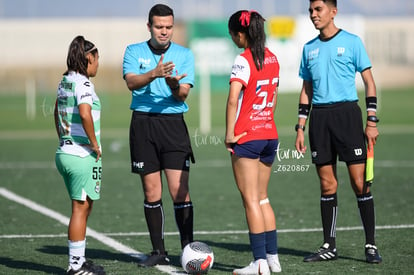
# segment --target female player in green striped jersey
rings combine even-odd
[[[101,107],[99,99],[95,92],[93,83],[88,78],[96,76],[99,64],[99,56],[98,51],[94,44],[89,41],[85,40],[83,36],[78,36],[70,43],[67,59],[67,69],[58,87],[56,104],[54,113],[56,130],[59,138],[59,143],[55,160],[57,168],[63,178],[72,203],[72,212],[68,230],[69,264],[67,274],[105,274],[103,268],[85,260],[86,234],[87,220],[91,212],[94,200],[98,200],[100,196],[102,167],[101,162],[100,121],[100,113]]]

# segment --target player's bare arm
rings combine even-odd
[[[236,115],[238,102],[238,98],[241,90],[244,86],[239,82],[233,81],[230,86],[230,90],[227,103],[226,114],[226,123],[227,127],[226,128],[225,145],[228,151],[232,152],[231,145],[236,142],[242,137],[248,133],[245,132],[239,135],[235,136],[234,131],[235,126],[236,122]]]
[[[60,139],[59,130],[58,115],[57,99],[56,101],[54,111],[54,120],[56,132],[59,139]]]
[[[275,113],[276,108],[277,104],[278,90],[278,89],[276,86],[273,96],[273,102],[272,100],[273,108],[273,113]]]
[[[101,152],[95,135],[95,131],[91,111],[91,106],[88,104],[79,104],[79,112],[82,122],[83,127],[88,138],[90,142],[90,148],[97,154],[96,161],[98,161],[101,156]]]

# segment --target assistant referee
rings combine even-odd
[[[370,263],[380,263],[382,259],[375,244],[375,218],[373,197],[369,189],[365,184],[365,164],[367,156],[366,140],[369,146],[374,146],[378,135],[376,111],[377,100],[375,83],[371,71],[371,64],[361,39],[357,36],[335,27],[334,19],[337,13],[337,0],[310,0],[309,12],[311,21],[320,33],[317,37],[305,44],[303,51],[299,74],[303,81],[299,102],[299,116],[298,123],[295,128],[297,132],[296,143],[296,149],[303,154],[307,149],[304,143],[304,136],[306,120],[310,112],[309,133],[312,161],[316,166],[317,173],[319,177],[321,194],[320,202],[324,241],[322,245],[317,252],[304,258],[305,262],[333,260],[337,259],[336,242],[336,223],[338,210],[337,197],[338,182],[337,177],[337,158],[347,164],[351,185],[356,196],[358,206],[365,233],[365,251],[366,261]],[[361,111],[357,103],[358,99],[355,83],[356,72],[360,72],[365,88],[367,115],[367,121],[364,129]]]

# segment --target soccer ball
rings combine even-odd
[[[203,274],[207,274],[213,265],[214,260],[214,256],[213,252],[209,246],[202,242],[196,241],[186,245],[182,251],[181,256],[181,264],[184,270],[189,274],[197,274],[195,275]]]

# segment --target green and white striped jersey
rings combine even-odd
[[[71,71],[69,74],[64,76],[59,85],[57,92],[57,100],[58,118],[60,145],[57,151],[59,153],[65,153],[82,157],[89,155],[93,152],[87,145],[91,143],[90,142],[84,130],[81,120],[78,106],[81,104],[89,104],[91,108],[96,138],[99,146],[101,146],[100,139],[100,116],[101,106],[100,101],[95,92],[93,83],[85,76]]]

